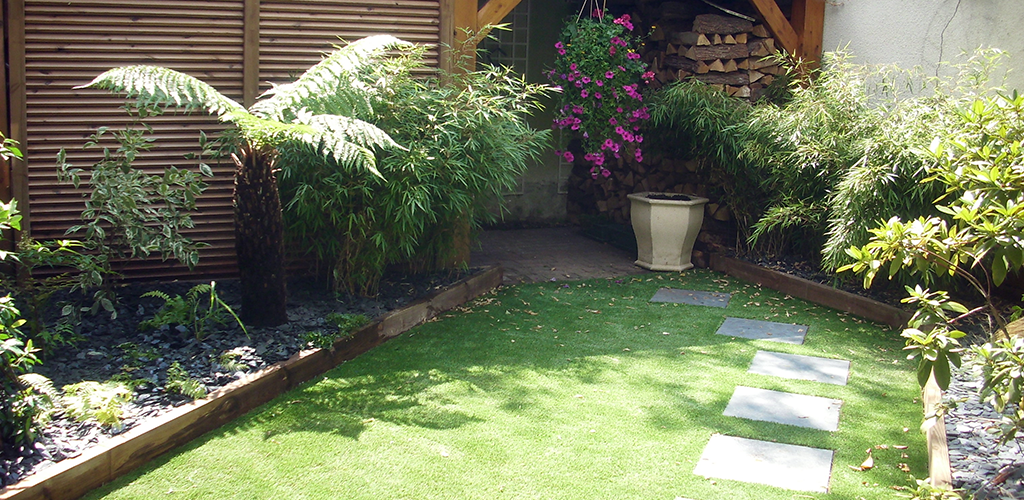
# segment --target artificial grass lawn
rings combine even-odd
[[[553,282],[504,288],[391,341],[213,432],[90,494],[87,498],[211,498],[396,499],[528,498],[547,499],[777,499],[810,498],[849,499],[894,497],[890,486],[908,484],[907,465],[916,477],[927,476],[924,439],[917,430],[922,414],[916,385],[897,332],[707,270],[579,282]],[[815,494],[692,475],[693,469],[709,439],[716,433],[836,450],[829,494]],[[737,384],[844,400],[838,432],[829,432],[722,416],[723,411]],[[847,387],[746,373],[758,349],[851,360],[851,375]],[[805,343],[799,346],[715,335],[725,315],[811,325]],[[662,286],[734,293],[728,309],[648,302]],[[875,467],[865,471],[850,470],[863,462],[872,447]]]

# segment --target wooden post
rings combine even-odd
[[[926,429],[927,452],[929,467],[929,476],[934,486],[942,488],[950,488],[952,484],[951,470],[948,452],[947,438],[943,416],[935,416],[933,424]],[[922,391],[924,410],[926,418],[932,415],[942,403],[942,391],[935,380],[933,373]]]
[[[27,161],[29,147],[27,137],[27,120],[25,22],[25,0],[8,0],[8,6],[6,24],[8,39],[7,61],[9,69],[7,86],[9,94],[10,137],[19,142],[19,146],[27,160],[12,159],[10,163],[10,193],[18,202],[18,208],[24,217],[21,222],[22,230],[19,234],[30,234],[31,224],[29,201]]]
[[[806,62],[815,66],[819,66],[822,49],[822,38],[825,0],[794,0],[792,6],[792,25],[798,35],[799,43],[799,50],[797,55]]]
[[[439,27],[439,45],[438,49],[439,63],[439,68],[445,73],[452,71],[452,55],[451,50],[454,46],[455,38],[455,24],[454,20],[455,0],[440,0]]]
[[[243,29],[243,106],[248,108],[255,104],[259,91],[260,26],[260,0],[244,0]]]

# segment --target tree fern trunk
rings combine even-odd
[[[276,152],[270,148],[255,148],[247,143],[237,155],[233,155],[237,168],[235,178],[234,201],[236,250],[238,258],[242,306],[241,317],[244,323],[254,326],[275,326],[287,322],[286,305],[285,259],[283,225],[280,197],[273,170]]]

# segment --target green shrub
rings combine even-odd
[[[958,75],[948,78],[929,78],[893,67],[871,67],[854,64],[846,53],[824,54],[822,68],[807,78],[791,71],[787,96],[775,102],[759,102],[752,106],[694,82],[672,84],[654,100],[652,122],[670,136],[660,142],[682,144],[688,153],[709,158],[711,181],[723,190],[722,199],[736,216],[740,233],[751,248],[769,253],[785,251],[820,256],[825,270],[833,270],[849,261],[845,249],[868,242],[870,228],[893,213],[908,217],[934,214],[933,201],[942,191],[933,184],[922,183],[928,158],[924,152],[932,138],[954,128],[961,105],[983,91],[989,75],[999,60],[998,51],[981,52],[959,68]]]
[[[25,340],[20,329],[25,323],[10,294],[0,297],[0,367],[3,396],[0,406],[0,445],[6,452],[30,443],[36,438],[38,428],[44,423],[49,414],[55,392],[49,380],[41,375],[30,373],[32,366],[40,362],[35,355],[36,350],[31,339]],[[21,217],[14,199],[7,203],[0,202],[0,231],[20,230]],[[0,135],[0,158],[7,162],[14,158],[22,159],[15,142]],[[6,251],[0,251],[0,262],[17,262],[17,255]]]
[[[412,71],[425,68],[422,50],[417,50],[378,66],[363,76],[380,90],[372,101],[373,116],[366,116],[404,148],[377,152],[377,166],[381,175],[344,168],[305,145],[291,144],[281,145],[280,182],[288,237],[305,248],[333,273],[334,290],[373,295],[387,265],[406,263],[415,271],[427,270],[452,261],[457,250],[455,234],[459,228],[491,215],[487,207],[515,185],[518,177],[547,145],[551,131],[535,131],[526,122],[526,117],[539,107],[538,98],[549,90],[545,86],[529,84],[506,69],[496,68],[439,78],[412,78]]]
[[[157,106],[125,106],[132,120],[123,130],[112,130],[101,126],[84,145],[85,149],[99,147],[109,131],[120,147],[113,149],[103,147],[103,158],[89,168],[85,184],[90,190],[82,216],[83,223],[69,228],[67,234],[81,233],[86,249],[97,252],[104,260],[100,262],[110,274],[114,259],[145,258],[154,252],[165,260],[172,257],[191,269],[198,263],[198,249],[204,245],[183,235],[183,230],[195,227],[189,211],[196,210],[196,200],[206,187],[198,174],[186,169],[171,166],[165,167],[163,175],[149,174],[133,166],[134,161],[153,146],[152,128],[143,121],[163,113]],[[77,188],[83,184],[82,175],[86,170],[74,167],[66,161],[66,153],[62,148],[57,159],[59,180]],[[202,176],[212,176],[212,170],[207,164],[199,164]],[[112,310],[110,302],[103,302],[103,307]]]
[[[985,310],[999,327],[990,340],[976,349],[984,368],[983,394],[992,399],[999,410],[1024,407],[1022,346],[1020,339],[1006,338],[1006,321],[992,299],[993,288],[1003,283],[1008,273],[1024,268],[1024,103],[1024,96],[1014,94],[1007,96],[984,97],[972,101],[959,115],[961,122],[947,135],[935,138],[927,152],[931,160],[927,168],[927,181],[944,189],[946,195],[934,206],[941,215],[905,220],[895,215],[879,227],[871,229],[871,242],[848,250],[855,263],[842,267],[863,274],[866,287],[879,274],[891,276],[902,270],[926,285],[940,276],[957,276],[984,300],[985,306],[972,311],[952,301],[945,292],[932,292],[918,285],[906,301],[916,304],[919,309],[902,335],[907,338],[907,347],[919,361],[918,379],[923,385],[932,375],[943,390],[950,381],[950,364],[958,365],[960,348],[956,339],[964,335],[955,325],[964,316]],[[1024,411],[1012,410],[1006,417],[1003,440],[1008,440],[1024,428]]]

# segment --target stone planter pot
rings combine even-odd
[[[631,202],[631,222],[637,240],[638,258],[636,265],[654,271],[680,271],[692,268],[691,257],[692,249],[701,228],[704,212],[704,205],[710,200],[694,196],[672,193],[641,192],[627,195]]]

